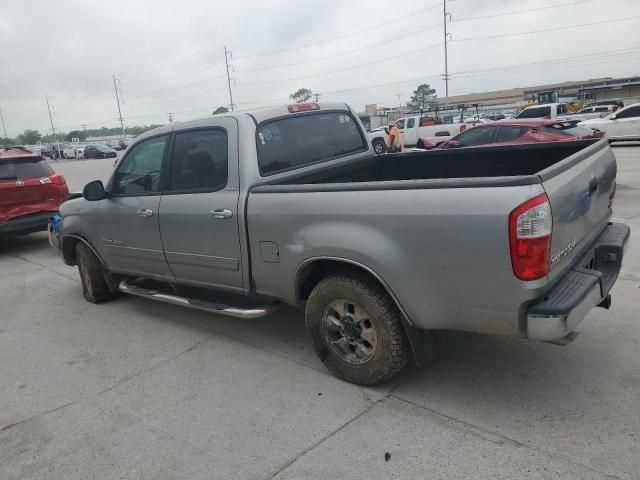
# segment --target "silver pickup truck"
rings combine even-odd
[[[606,140],[595,140],[474,148],[376,156],[355,112],[343,103],[289,105],[246,113],[230,113],[156,129],[137,138],[120,161],[106,187],[98,180],[85,185],[83,197],[66,201],[49,235],[69,266],[78,265],[86,300],[97,304],[114,298],[119,292],[240,318],[260,318],[281,304],[304,305],[307,330],[322,362],[336,375],[353,383],[376,384],[394,377],[413,357],[418,363],[429,356],[434,330],[451,329],[567,343],[575,334],[574,329],[592,307],[611,305],[609,292],[617,278],[630,228],[610,221],[616,182],[616,160]]]

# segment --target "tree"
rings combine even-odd
[[[42,135],[36,130],[27,129],[21,134],[17,136],[18,143],[27,145],[31,145],[35,144],[42,139]]]
[[[431,106],[433,100],[437,97],[436,90],[431,88],[429,84],[421,84],[414,91],[408,104],[410,106],[413,108],[417,108],[426,109]]]
[[[86,139],[84,131],[74,130],[68,133],[64,138],[65,142],[70,142],[74,138],[83,139],[81,140],[86,141]]]
[[[289,96],[289,97],[297,103],[301,103],[309,101],[312,97],[313,94],[311,90],[306,88],[300,88],[295,92]]]
[[[213,115],[224,113],[226,113],[230,110],[229,109],[223,106],[219,107],[213,112]]]
[[[0,146],[7,146],[12,145],[16,142],[14,140],[8,137],[0,137]]]

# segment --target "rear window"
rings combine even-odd
[[[256,139],[257,145],[258,161],[260,173],[264,176],[343,156],[368,149],[367,144],[352,116],[345,112],[325,112],[293,116],[269,122],[259,126]]]
[[[546,116],[550,116],[551,112],[550,105],[545,107],[531,107],[524,110],[519,113],[516,118],[522,119],[523,118],[541,118]]]
[[[51,175],[55,172],[41,159],[37,158],[31,159],[9,160],[0,160],[0,180],[5,180],[37,178],[46,177]]]

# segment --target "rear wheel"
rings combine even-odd
[[[373,141],[372,145],[375,153],[379,155],[385,153],[386,149],[386,145],[384,141],[380,139],[378,139]]]
[[[406,365],[410,356],[410,347],[401,322],[401,314],[394,302],[380,286],[363,275],[335,274],[321,280],[311,293],[308,299],[305,312],[307,331],[312,339],[316,353],[327,368],[335,375],[349,382],[366,385],[375,385],[386,381],[397,375]]]
[[[84,299],[92,303],[102,303],[112,299],[115,295],[110,289],[107,280],[107,274],[104,267],[100,261],[87,245],[79,241],[75,248],[77,264],[82,283]]]

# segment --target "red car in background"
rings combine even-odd
[[[22,147],[1,147],[0,152],[0,234],[25,234],[42,230],[46,230],[49,218],[58,212],[60,205],[67,197],[69,193],[67,185],[63,176],[55,173],[41,155],[30,151]]]
[[[486,145],[502,145],[532,143],[580,140],[602,137],[602,133],[583,127],[577,126],[578,121],[557,119],[511,119],[479,124],[453,137],[438,147],[444,149]]]

